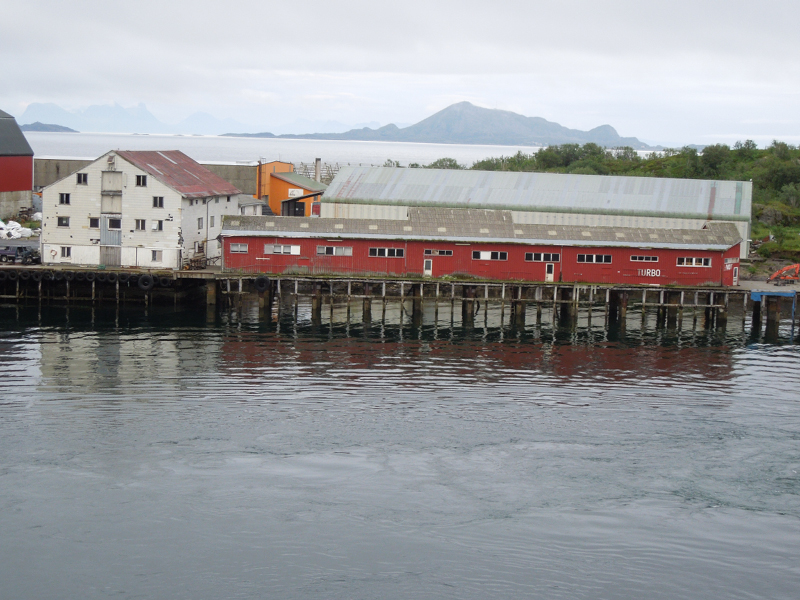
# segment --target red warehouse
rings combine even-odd
[[[228,272],[323,275],[467,277],[495,280],[596,283],[631,285],[647,284],[699,286],[704,285],[738,285],[740,235],[734,224],[710,222],[701,230],[514,224],[511,211],[463,209],[410,208],[407,220],[377,220],[289,217],[229,216],[223,222],[223,269]]]
[[[0,110],[0,220],[15,216],[19,213],[20,208],[31,206],[31,196],[33,181],[33,157],[34,153],[16,122],[12,116]]]

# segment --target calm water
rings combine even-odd
[[[326,163],[345,165],[383,165],[387,159],[399,161],[403,167],[413,162],[427,164],[444,157],[452,157],[469,167],[476,161],[489,157],[511,156],[520,150],[526,153],[535,152],[538,148],[519,146],[428,144],[393,142],[378,142],[241,138],[210,136],[194,136],[27,132],[24,134],[38,157],[54,156],[61,157],[95,158],[111,150],[181,150],[193,159],[203,162],[227,162],[267,160],[281,160],[294,163],[313,163],[318,156]]]
[[[333,323],[312,324],[302,304],[297,318],[265,325],[252,310],[218,314],[52,307],[0,307],[0,577],[3,598],[344,598],[561,598],[566,599],[797,598],[800,581],[800,385],[798,348],[785,342],[769,345],[756,342],[734,321],[724,333],[691,328],[658,331],[631,318],[624,332],[581,321],[575,332],[530,320],[524,333],[500,327],[495,313],[468,329],[444,312],[415,325],[393,314],[366,327],[337,308]]]

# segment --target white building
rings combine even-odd
[[[221,256],[221,248],[216,238],[220,235],[223,214],[239,214],[239,190],[179,151],[111,151],[80,170],[43,188],[42,257],[44,263],[57,263],[178,269],[190,258],[204,256],[210,258]]]

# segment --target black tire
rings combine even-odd
[[[118,276],[118,281],[123,284],[128,282],[130,278],[130,275],[126,273],[120,273]]]
[[[43,278],[43,273],[40,271],[34,271],[29,275],[31,275],[31,279],[36,282],[40,282]]]
[[[43,272],[43,279],[46,281],[53,281],[55,277],[53,272],[51,271],[47,271]]]
[[[152,275],[144,274],[139,277],[138,282],[138,286],[141,290],[145,291],[149,291],[155,286],[155,281]]]
[[[168,287],[172,285],[172,279],[168,277],[164,276],[158,278],[158,282],[159,286],[164,287]]]
[[[86,272],[85,275],[86,281],[90,282],[95,281],[96,277],[96,273],[92,272]]]
[[[7,261],[8,263],[8,256],[6,255],[0,255],[0,262],[6,263]]]
[[[7,278],[7,274],[5,270],[0,270],[0,281],[5,281]]]
[[[76,275],[76,273],[71,271],[67,271],[65,272],[64,273],[64,279],[67,281],[71,281],[75,279]]]
[[[7,279],[11,281],[16,281],[18,277],[18,274],[16,270],[11,270],[7,272]]]
[[[259,276],[261,277],[256,278],[255,283],[256,290],[259,292],[264,292],[268,290],[270,286],[270,282],[268,278],[263,276]]]
[[[107,282],[109,276],[105,273],[97,273],[96,276],[97,281],[103,283]]]
[[[19,278],[22,280],[29,280],[31,277],[31,272],[26,270],[24,270],[19,272]]]
[[[74,277],[76,281],[84,281],[86,278],[86,273],[82,271],[79,271],[75,273]]]
[[[65,279],[65,274],[64,272],[59,270],[60,271],[55,271],[54,276],[54,280],[57,281],[61,281]]]
[[[112,284],[117,282],[118,280],[118,276],[117,274],[112,272],[105,275],[106,279],[107,282],[112,283]]]

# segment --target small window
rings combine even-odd
[[[203,218],[201,217],[197,219],[197,229],[202,229],[203,227]]]
[[[146,221],[142,219],[136,219],[135,222],[135,229],[138,231],[146,231]]]
[[[153,199],[153,208],[164,208],[164,197],[158,196],[154,196]]]
[[[352,247],[344,247],[338,246],[334,247],[326,246],[317,246],[317,255],[338,256],[352,256]]]
[[[248,253],[248,244],[244,243],[230,243],[230,253]]]
[[[163,231],[163,220],[158,220],[153,222],[152,226],[152,230],[155,231]]]
[[[210,216],[209,219],[209,227],[212,228],[214,227],[215,219],[215,217],[214,216]]]
[[[452,256],[454,251],[450,250],[425,249],[424,252],[425,255],[438,256]]]
[[[88,174],[86,173],[77,173],[77,184],[80,185],[87,185],[88,183]]]
[[[69,227],[69,223],[70,219],[69,217],[58,217],[57,220],[57,226],[60,227]]]
[[[613,261],[611,255],[605,255],[581,254],[577,254],[577,263],[605,263],[609,264]]]
[[[634,255],[636,256],[630,256],[630,260],[636,262],[658,262],[658,257],[656,256]]]
[[[491,251],[473,251],[472,256],[474,260],[499,260],[503,261],[507,260],[507,252]]]
[[[100,219],[98,218],[91,218],[90,216],[89,221],[89,227],[95,229],[99,229],[100,225]]]
[[[225,197],[228,199],[225,201],[230,202],[231,198],[230,196]]]
[[[59,204],[64,205],[69,205],[70,203],[70,194],[68,193],[60,193],[59,196]]]
[[[369,256],[374,257],[383,257],[400,258],[404,257],[404,249],[400,248],[369,248]]]
[[[71,247],[63,247],[62,245],[61,250],[61,257],[64,258],[70,258],[71,256]]]
[[[691,266],[710,267],[712,263],[711,258],[693,257],[678,257],[676,263],[679,266]]]
[[[267,204],[261,206],[261,215],[263,216],[267,216],[271,213]]]
[[[151,262],[158,262],[158,263],[162,262],[163,251],[159,250],[152,250],[151,253]]]
[[[270,244],[266,244],[264,248],[264,254],[273,254],[300,255],[300,245],[284,245],[278,244],[274,245]]]
[[[218,204],[219,202],[219,197],[215,197],[214,200],[215,204]]]
[[[108,222],[108,229],[111,230],[117,230],[121,229],[121,219],[119,218],[109,218],[107,222]]]
[[[147,185],[147,176],[145,175],[136,175],[136,186],[139,187],[146,187]]]

